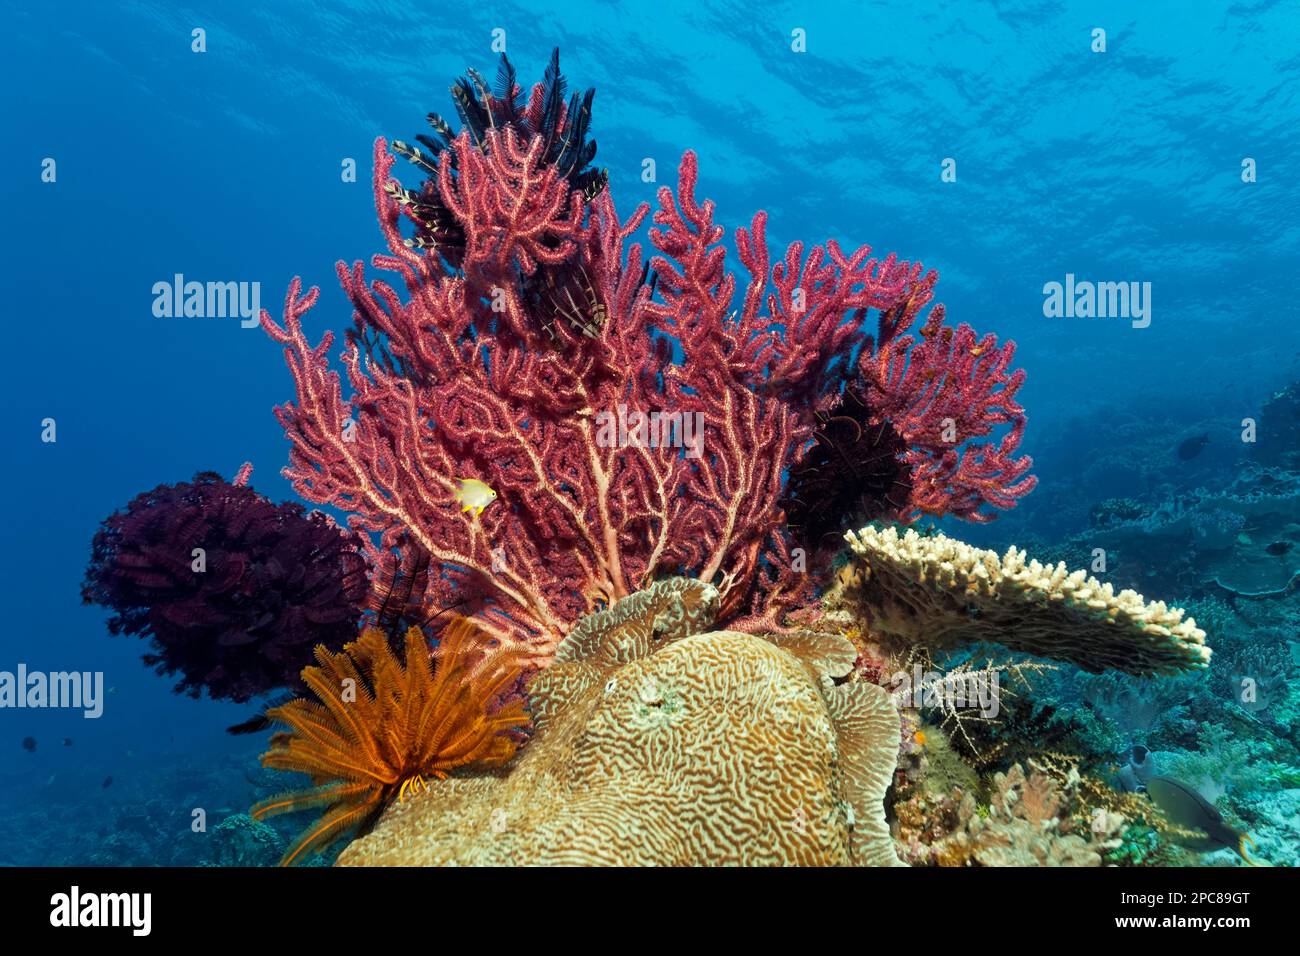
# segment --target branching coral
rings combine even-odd
[[[418,547],[431,561],[425,605],[458,604],[494,638],[545,659],[579,617],[619,600],[656,579],[683,573],[718,586],[722,619],[745,631],[774,630],[786,611],[810,598],[811,580],[799,571],[781,509],[788,478],[850,379],[870,404],[869,421],[897,433],[896,454],[916,490],[892,510],[976,516],[1010,504],[1030,487],[1027,458],[1012,458],[1024,420],[1013,398],[1022,376],[1009,368],[1013,349],[963,327],[947,329],[937,305],[924,319],[919,342],[906,333],[929,302],[937,275],[917,265],[829,243],[807,251],[796,242],[772,265],[761,212],[734,237],[746,278],[728,272],[712,202],[696,200],[697,157],[683,156],[676,191],[661,188],[649,238],[659,253],[647,264],[632,237],[650,210],[644,205],[620,220],[608,190],[580,172],[591,159],[588,94],[564,108],[556,61],[521,115],[508,63],[494,93],[474,75],[455,89],[466,129],[456,136],[438,120],[432,156],[400,148],[430,175],[418,194],[405,191],[390,178],[393,161],[382,138],[375,146],[374,194],[388,250],[373,265],[399,274],[407,295],[340,262],[338,274],[356,312],[343,361],[350,397],[329,364],[330,333],[313,344],[301,324],[319,294],[292,282],[281,324],[263,313],[263,326],[285,349],[298,394],[277,412],[293,445],[288,476],[301,496],[351,512],[353,526],[376,538],[372,563],[404,547]],[[455,500],[461,478],[484,480],[500,498],[482,514],[463,512]],[[399,228],[403,214],[417,223],[417,241],[407,242]],[[1010,430],[995,446],[977,441],[1005,424]],[[873,309],[878,315],[876,336],[863,331]]]
[[[1026,653],[1068,660],[1093,673],[1111,669],[1136,674],[1172,673],[1207,665],[1210,653],[1204,634],[1183,611],[1160,602],[1148,603],[1134,591],[1116,591],[1079,571],[1069,573],[1065,565],[1043,566],[1012,547],[1003,558],[939,534],[928,535],[867,527],[846,536],[860,564],[856,574],[843,577],[837,603],[863,616],[871,632],[882,640],[937,650],[967,642],[989,641]]]
[[[317,511],[307,515],[298,503],[275,504],[245,485],[247,466],[233,485],[211,472],[200,473],[189,483],[162,485],[133,499],[125,509],[107,518],[96,535],[82,593],[83,601],[111,608],[110,632],[148,636],[155,650],[143,658],[161,674],[180,674],[176,690],[242,701],[280,687],[297,687],[299,671],[310,662],[313,645],[338,648],[354,634],[367,588],[360,540]]]
[[[259,802],[250,812],[253,818],[323,807],[323,815],[288,848],[281,862],[289,866],[310,850],[320,851],[345,834],[368,827],[389,803],[409,791],[425,789],[425,776],[445,779],[453,770],[470,765],[500,766],[514,754],[517,743],[505,732],[529,722],[520,702],[502,703],[501,698],[519,678],[521,661],[509,651],[483,650],[483,636],[470,621],[461,618],[443,630],[438,650],[431,656],[422,630],[413,627],[406,632],[404,664],[396,658],[382,630],[369,628],[339,654],[317,648],[318,666],[304,668],[303,679],[318,700],[297,699],[270,711],[268,716],[292,729],[276,734],[261,762],[266,768],[307,773],[314,788],[280,794]]]
[[[1043,770],[1032,769],[1028,776],[1018,762],[1006,773],[995,773],[993,790],[986,813],[980,813],[973,795],[964,794],[956,810],[958,828],[934,847],[936,861],[942,866],[1101,866],[1102,854],[1119,846],[1126,819],[1122,815],[1099,807],[1092,812],[1085,828],[1070,816],[1079,781],[1076,774],[1062,783]]]

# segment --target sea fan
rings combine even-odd
[[[245,485],[228,483],[215,473],[204,472],[188,483],[161,486],[142,494],[104,521],[95,538],[82,592],[83,602],[107,607],[114,612],[107,625],[112,633],[151,637],[154,650],[143,658],[161,674],[181,674],[176,690],[198,697],[205,688],[212,697],[244,701],[278,688],[299,687],[299,675],[317,643],[336,648],[354,636],[366,593],[365,564],[359,540],[318,511],[307,515],[298,503],[275,504]]]
[[[503,701],[520,676],[523,662],[514,654],[488,649],[489,639],[469,620],[457,617],[442,633],[438,648],[431,654],[423,631],[412,626],[405,635],[405,664],[399,662],[381,629],[368,628],[339,654],[317,647],[318,666],[304,668],[302,678],[318,700],[298,699],[268,712],[271,719],[292,729],[272,736],[271,749],[261,757],[264,767],[308,774],[314,787],[280,794],[258,803],[250,812],[255,819],[288,812],[324,807],[321,817],[298,837],[280,862],[291,866],[309,850],[320,852],[348,833],[366,830],[392,800],[425,788],[425,777],[444,778],[453,770],[469,765],[498,766],[511,759],[518,742],[506,732],[529,723],[520,700]]]
[[[524,144],[537,137],[543,140],[541,161],[557,168],[572,188],[590,199],[604,189],[608,180],[606,170],[590,168],[597,149],[595,140],[589,140],[594,88],[573,95],[565,106],[567,82],[560,71],[558,48],[553,51],[542,82],[534,86],[525,109],[519,109],[515,68],[502,53],[496,90],[491,92],[482,76],[472,69],[452,85],[451,94],[464,132],[479,149],[489,149],[488,131],[511,128]],[[428,176],[418,191],[401,190],[396,194],[417,226],[416,236],[410,242],[411,247],[437,249],[454,268],[465,243],[461,227],[439,197],[436,180],[440,164],[447,163],[453,177],[457,175],[455,153],[450,149],[458,134],[439,114],[429,112],[427,119],[435,135],[417,135],[417,147],[395,139],[392,148]]]
[[[435,251],[449,270],[456,271],[462,267],[466,239],[463,225],[445,203],[439,188],[439,170],[443,167],[454,182],[460,175],[454,143],[461,134],[485,154],[492,149],[491,131],[508,131],[525,147],[540,139],[540,162],[555,168],[571,188],[589,202],[608,186],[607,172],[590,166],[596,155],[596,141],[590,138],[594,89],[574,94],[565,105],[567,83],[559,67],[559,49],[553,51],[542,81],[533,87],[525,105],[517,102],[522,94],[513,66],[503,53],[494,92],[479,73],[471,69],[450,88],[462,129],[458,134],[443,117],[431,112],[427,117],[435,135],[417,135],[417,146],[395,139],[391,148],[427,175],[418,190],[408,190],[391,181],[386,188],[415,225],[415,235],[405,243],[411,248]],[[577,333],[595,338],[606,317],[591,278],[579,260],[543,264],[518,278],[520,296],[540,318],[549,340],[559,340],[555,325],[563,320]],[[388,350],[382,336],[367,325],[360,311],[356,328],[348,332],[349,339],[389,372],[411,378],[411,368]]]

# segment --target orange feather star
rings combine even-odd
[[[499,699],[518,678],[524,662],[514,653],[483,648],[488,638],[472,621],[458,617],[441,633],[439,646],[431,654],[422,630],[412,627],[405,635],[405,665],[396,658],[382,629],[370,628],[336,654],[319,645],[314,653],[319,666],[305,667],[302,678],[318,700],[297,699],[269,711],[267,717],[292,729],[273,735],[270,750],[261,757],[263,767],[309,774],[314,787],[280,794],[259,802],[250,812],[253,819],[314,808],[325,808],[320,819],[298,837],[279,862],[290,866],[311,849],[319,853],[346,834],[369,827],[389,803],[425,788],[425,775],[443,779],[454,769],[472,764],[495,767],[510,760],[518,746],[515,740],[501,732],[529,723],[521,702],[499,706]]]

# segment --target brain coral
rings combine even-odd
[[[551,865],[898,865],[881,805],[898,757],[900,719],[886,692],[871,684],[834,684],[851,667],[854,652],[843,638],[802,632],[770,639],[736,632],[709,632],[719,595],[711,585],[677,579],[663,581],[581,621],[557,651],[556,661],[530,684],[537,733],[513,767],[451,778],[390,811],[373,832],[350,845],[338,861],[344,865]]]
[[[1133,590],[1118,591],[1081,571],[1068,572],[1065,564],[1044,565],[1012,547],[1002,557],[939,534],[928,535],[869,527],[845,535],[859,561],[852,575],[841,576],[840,600],[864,615],[872,635],[885,642],[924,644],[934,651],[968,641],[989,641],[1026,653],[1070,661],[1095,674],[1110,669],[1138,675],[1167,674],[1207,665],[1210,655],[1204,633],[1182,609],[1146,601]]]

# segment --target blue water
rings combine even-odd
[[[288,448],[270,409],[291,394],[279,348],[233,319],[155,319],[150,287],[173,276],[255,282],[275,315],[291,276],[324,287],[308,335],[351,321],[332,266],[381,250],[368,177],[374,137],[413,138],[429,109],[451,115],[446,86],[469,65],[493,74],[492,30],[502,28],[522,80],[538,79],[554,45],[573,87],[596,86],[594,133],[621,212],[653,197],[687,147],[700,154],[701,188],[730,229],[766,208],[773,254],[793,239],[863,244],[935,267],[950,319],[1016,339],[1030,424],[1022,450],[1032,453],[1070,427],[1082,447],[1105,445],[1109,408],[1231,428],[1300,375],[1300,327],[1293,302],[1300,262],[1300,195],[1293,170],[1300,124],[1300,7],[1289,0],[1255,3],[908,3],[350,3],[285,1],[269,4],[3,3],[0,178],[6,347],[0,599],[9,610],[0,639],[0,667],[102,671],[115,691],[99,721],[60,711],[0,711],[0,804],[28,808],[73,791],[93,816],[152,792],[172,767],[251,763],[263,742],[222,733],[250,708],[180,697],[140,662],[141,641],[107,636],[102,609],[80,606],[78,591],[96,524],[139,491],[211,468],[228,476],[251,460],[257,489],[278,500],[293,494],[278,473]],[[1043,286],[1070,273],[1087,280],[1151,282],[1152,323],[1043,317]],[[42,418],[57,420],[57,444],[40,442]],[[179,793],[169,811],[183,830],[189,809]],[[191,53],[192,28],[206,29],[207,53]],[[340,162],[356,159],[358,182],[341,182]],[[44,158],[57,160],[57,183],[41,182]],[[658,184],[640,180],[645,158],[656,160]],[[940,180],[944,158],[956,159],[957,182]],[[807,53],[790,50],[793,30],[806,30]],[[1257,162],[1258,182],[1241,181],[1245,157]],[[1106,29],[1106,52],[1090,51],[1095,27]],[[1072,478],[1039,468],[1043,487]]]

